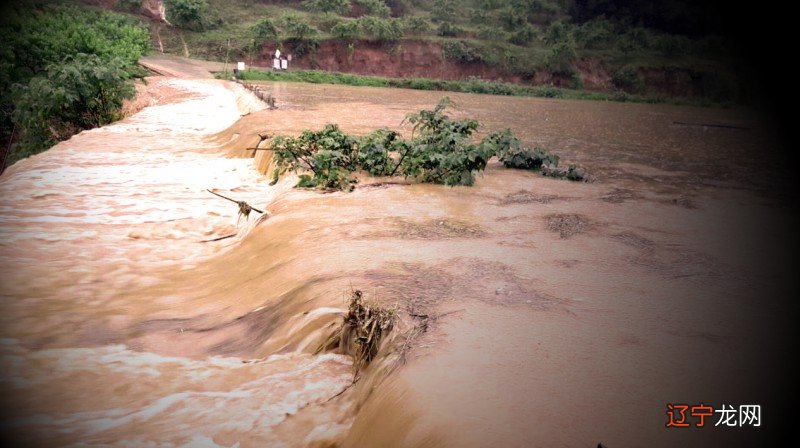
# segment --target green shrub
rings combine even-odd
[[[527,23],[527,15],[518,9],[509,6],[499,11],[499,21],[506,30],[511,31]]]
[[[405,20],[404,28],[412,34],[417,35],[423,34],[429,32],[431,28],[429,23],[425,20],[419,17],[412,17]]]
[[[141,9],[142,0],[119,0],[116,7],[120,10],[133,13],[138,13]]]
[[[129,81],[130,75],[125,69],[125,63],[120,59],[105,60],[95,55],[80,54],[69,57],[61,63],[49,65],[43,77],[34,77],[24,86],[17,84],[12,94],[15,105],[13,118],[23,131],[21,142],[17,148],[19,157],[25,157],[68,137],[78,131],[108,124],[118,119],[123,100],[132,98],[134,94],[133,84]]]
[[[48,148],[59,139],[67,138],[73,133],[107,121],[104,117],[114,117],[119,113],[115,97],[125,97],[130,87],[129,78],[144,75],[135,62],[150,46],[148,31],[141,22],[124,15],[78,5],[43,4],[34,9],[23,3],[7,5],[0,17],[0,94],[0,139],[5,146],[11,139],[12,130],[17,143],[7,160],[11,162]],[[74,95],[77,90],[85,92],[94,76],[103,84],[104,99],[90,98],[85,100],[93,104],[82,105],[83,99],[66,101],[65,95]],[[63,72],[68,69],[77,71],[72,79]],[[118,85],[112,82],[118,76],[126,81]],[[76,113],[77,109],[86,112],[86,116]],[[45,121],[53,125],[52,129],[45,125]],[[86,55],[94,55],[92,59],[86,59]],[[43,117],[38,123],[35,116]],[[98,58],[102,63],[97,63],[93,58]]]
[[[385,19],[369,16],[358,18],[359,25],[364,35],[376,41],[395,41],[400,39],[404,36],[403,21],[399,19]]]
[[[433,20],[438,22],[443,21],[451,21],[456,18],[458,9],[460,6],[456,0],[434,0],[432,7],[431,16]]]
[[[550,153],[543,149],[538,147],[531,149],[523,147],[521,141],[507,128],[504,130],[490,134],[485,140],[493,145],[502,163],[509,168],[537,170],[541,168],[543,164],[551,164],[558,165],[559,157]]]
[[[532,25],[526,24],[517,29],[514,33],[512,33],[509,39],[509,42],[519,45],[527,45],[529,44],[538,38],[538,31]]]
[[[444,21],[439,24],[437,28],[437,35],[444,37],[454,37],[459,36],[464,34],[464,30],[457,26],[452,24],[451,22]]]
[[[614,24],[604,19],[596,19],[585,23],[574,29],[572,34],[576,44],[582,48],[597,49],[610,47],[618,36],[618,32]]]
[[[631,28],[621,36],[618,42],[618,47],[622,52],[627,54],[636,52],[650,48],[654,39],[652,33],[648,30],[644,28]]]
[[[629,93],[639,93],[644,90],[644,82],[634,67],[628,66],[624,66],[614,72],[611,79],[613,87]]]
[[[586,179],[586,176],[583,170],[571,164],[567,169],[560,168],[555,164],[543,163],[541,169],[542,175],[561,179],[565,179],[573,181],[582,181]]]
[[[360,168],[367,172],[373,176],[384,176],[392,174],[395,168],[395,165],[389,155],[390,151],[395,150],[399,135],[395,131],[382,130],[378,130],[359,139],[358,148],[358,159]]]
[[[476,35],[480,38],[487,40],[506,40],[506,33],[501,29],[496,27],[486,26],[482,26],[478,28]]]
[[[507,168],[522,169],[541,171],[543,175],[577,181],[584,180],[586,176],[584,171],[571,164],[567,171],[558,167],[560,157],[538,146],[532,149],[524,147],[521,142],[508,128],[501,131],[492,133],[484,139],[484,143],[492,148],[498,155],[499,159]]]
[[[369,15],[383,18],[387,18],[391,15],[391,10],[387,4],[382,0],[356,0],[365,10],[367,15]]]
[[[314,37],[319,34],[319,30],[312,26],[304,20],[296,15],[291,14],[287,14],[282,16],[279,21],[284,35],[289,39],[306,40]]]
[[[275,154],[276,169],[273,176],[276,181],[280,174],[288,169],[295,171],[302,169],[313,173],[301,175],[298,186],[302,187],[350,190],[354,182],[349,174],[357,168],[356,139],[343,133],[336,125],[328,124],[320,132],[304,131],[297,138],[287,137],[276,137],[273,141],[271,147]]]
[[[478,123],[475,119],[453,120],[443,113],[451,101],[446,96],[433,110],[423,110],[418,113],[409,115],[406,120],[412,124],[415,136],[401,155],[399,165],[404,176],[414,178],[420,181],[449,185],[473,185],[475,173],[484,170],[488,161],[495,153],[492,145],[471,142],[470,137],[477,129]]]
[[[333,36],[341,39],[350,40],[354,40],[359,39],[361,35],[359,27],[359,22],[356,20],[344,20],[339,23],[331,28],[330,32]]]
[[[488,11],[484,9],[476,8],[471,8],[468,14],[470,23],[481,25],[487,23],[490,19]]]
[[[206,0],[165,0],[165,7],[168,20],[176,26],[192,30],[201,30],[207,26],[208,22],[206,14],[208,7]]]
[[[464,41],[446,41],[442,46],[442,56],[446,59],[461,63],[465,63],[482,60],[482,56],[479,52]]]
[[[546,66],[551,73],[556,76],[561,76],[572,77],[575,72],[572,65],[577,56],[577,55],[574,45],[571,40],[560,42],[553,45],[546,59]]]
[[[573,43],[568,25],[561,21],[555,21],[547,29],[543,40],[547,45],[552,46],[567,43]]]
[[[302,0],[302,7],[307,10],[314,12],[335,13],[341,15],[347,14],[351,9],[351,5],[349,0]]]
[[[263,18],[251,27],[251,31],[255,39],[262,41],[271,40],[277,39],[278,34],[278,30],[274,23],[271,19],[267,18]]]

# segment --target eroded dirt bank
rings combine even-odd
[[[360,446],[656,446],[752,445],[760,439],[757,431],[665,431],[665,404],[677,401],[763,405],[776,419],[791,393],[775,391],[797,373],[791,363],[794,330],[784,301],[794,293],[789,264],[783,263],[798,220],[779,193],[782,183],[774,165],[756,163],[770,146],[769,131],[756,117],[734,111],[455,95],[456,115],[477,117],[491,130],[510,125],[528,144],[542,144],[589,168],[598,182],[580,185],[491,165],[473,188],[384,184],[366,178],[355,192],[326,194],[292,189],[293,178],[268,187],[268,157],[227,159],[257,141],[256,132],[291,134],[335,120],[351,133],[398,126],[406,113],[434,105],[439,93],[268,83],[280,109],[253,112],[229,128],[241,113],[231,86],[218,81],[160,78],[169,95],[121,123],[82,134],[11,168],[0,179],[2,218],[2,349],[4,406],[2,430],[46,443],[194,444],[256,446],[303,446],[326,443]],[[365,380],[346,390],[352,379],[349,358],[337,354],[311,355],[338,320],[350,288],[358,288],[405,313],[444,315],[416,337],[405,361],[378,384]],[[269,218],[237,224],[236,207],[203,191],[208,187],[269,210]],[[749,131],[679,125],[673,122],[745,124]],[[199,242],[235,232],[239,236],[215,242]]]

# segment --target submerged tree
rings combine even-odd
[[[300,179],[297,187],[352,190],[357,180],[351,175],[357,171],[364,171],[374,176],[402,176],[420,182],[450,185],[473,185],[476,174],[483,171],[492,157],[497,154],[506,167],[539,170],[551,176],[579,180],[583,179],[576,170],[565,171],[557,170],[559,157],[540,148],[531,149],[524,147],[519,139],[508,129],[493,133],[480,140],[473,138],[480,124],[474,119],[453,119],[444,112],[451,103],[446,96],[432,109],[409,114],[405,120],[413,126],[411,139],[403,139],[397,132],[381,129],[361,137],[355,137],[344,133],[337,125],[328,124],[320,131],[305,130],[297,137],[275,137],[270,149],[275,152],[274,182],[286,171],[298,171]]]

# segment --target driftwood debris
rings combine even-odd
[[[272,148],[261,148],[260,145],[266,140],[270,139],[272,136],[268,134],[263,135],[259,133],[256,135],[258,135],[260,139],[259,141],[254,148],[247,148],[244,150],[249,151],[268,150],[272,150]]]
[[[234,237],[238,234],[233,233],[235,234],[231,234],[215,238],[211,239],[203,240],[199,241],[203,243],[210,242],[214,242],[219,241],[230,238]]]
[[[264,214],[265,212],[249,205],[246,201],[238,201],[228,197],[207,189],[208,192],[227,200],[233,202],[237,204],[239,208],[239,217],[243,216],[247,219],[249,219],[249,215],[252,210],[261,214]]]

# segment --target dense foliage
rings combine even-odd
[[[93,8],[49,3],[14,3],[5,6],[0,17],[0,91],[0,135],[4,146],[11,141],[15,142],[5,161],[9,163],[40,151],[78,131],[108,123],[117,118],[123,99],[133,96],[132,77],[139,73],[136,62],[149,46],[148,31],[140,24],[125,16]]]
[[[473,185],[476,174],[482,172],[491,158],[496,154],[507,167],[540,170],[547,175],[575,180],[583,180],[583,174],[573,167],[566,171],[558,170],[558,157],[539,148],[532,150],[523,146],[509,129],[493,133],[478,141],[473,138],[480,124],[474,119],[453,119],[444,113],[451,102],[445,97],[435,108],[408,115],[406,121],[413,126],[412,138],[403,140],[397,132],[380,129],[359,138],[346,134],[335,124],[329,124],[319,131],[306,130],[297,137],[275,137],[270,148],[275,152],[276,167],[273,176],[275,183],[286,170],[300,173],[298,187],[352,191],[357,180],[352,176],[355,171],[364,171],[374,176],[388,176],[401,175],[419,182],[453,185]]]
[[[165,0],[164,2],[168,20],[176,26],[193,30],[201,30],[209,25],[209,20],[206,13],[208,8],[206,0]]]

